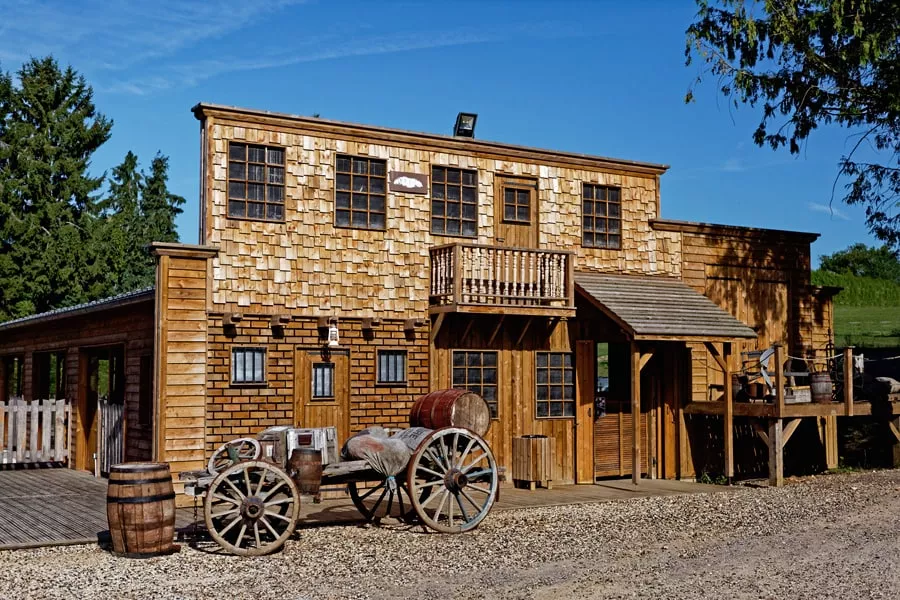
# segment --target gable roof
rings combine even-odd
[[[0,331],[2,331],[48,321],[75,316],[98,311],[111,309],[152,299],[156,288],[151,286],[146,288],[124,293],[114,296],[68,307],[61,308],[0,323]]]
[[[678,339],[701,341],[724,340],[743,338],[757,338],[756,332],[704,296],[677,279],[659,276],[639,276],[576,272],[575,277],[576,289],[586,297],[600,310],[616,322],[635,340]]]

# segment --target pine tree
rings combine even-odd
[[[0,321],[88,300],[96,286],[89,264],[96,238],[94,230],[99,209],[94,195],[101,186],[104,178],[89,176],[87,172],[93,152],[109,138],[112,122],[95,110],[92,87],[69,66],[63,72],[52,57],[29,60],[17,73],[19,85],[15,86],[10,75],[0,73],[0,234]]]

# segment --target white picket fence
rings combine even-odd
[[[63,462],[67,460],[71,443],[70,405],[65,399],[51,400],[35,400],[27,403],[21,398],[13,398],[6,402],[0,402],[0,464],[13,463],[34,463]]]

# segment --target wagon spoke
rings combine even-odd
[[[493,471],[489,469],[484,469],[466,474],[470,480],[477,480],[482,477],[486,475],[492,475]]]
[[[417,472],[424,472],[438,479],[443,480],[444,475],[436,472],[426,467],[419,465]]]
[[[465,489],[461,489],[460,491],[463,496],[468,500],[477,511],[480,511],[482,507],[467,493]]]
[[[237,516],[223,529],[219,533],[222,537],[238,523],[242,521],[242,518],[239,516]]]
[[[291,519],[276,512],[271,511],[266,509],[265,514],[266,515],[271,516],[273,517],[290,523],[292,519]]]
[[[261,498],[264,502],[273,495],[275,491],[279,489],[287,483],[282,479],[273,487]]]
[[[451,500],[448,504],[448,519],[449,525],[452,529],[453,525],[453,501],[451,498]],[[449,497],[450,496],[449,489],[447,492],[447,497]]]
[[[487,495],[490,495],[491,493],[490,489],[480,487],[475,485],[471,483],[469,483],[467,487],[467,488],[475,490],[483,493]]]
[[[212,496],[214,498],[226,502],[236,505],[240,505],[242,501],[217,493],[213,493]]]
[[[388,496],[386,508],[384,516],[389,517],[393,503],[394,495],[394,491],[390,491]],[[377,509],[378,504],[375,508]]]
[[[224,481],[238,496],[238,500],[242,500],[246,497],[230,479],[226,478]]]
[[[263,524],[275,538],[278,538],[280,535],[272,526],[264,515],[260,517],[259,521],[263,523]]]
[[[455,466],[461,469],[464,464],[466,458],[474,445],[475,445],[476,441],[473,437],[469,442],[464,451],[461,455],[459,460]]]
[[[453,468],[456,464],[456,458],[458,449],[459,433],[454,434],[453,443],[451,449],[451,454],[449,464],[450,468]]]
[[[414,489],[420,490],[431,487],[439,485],[443,485],[444,483],[443,479],[438,479],[422,484],[416,484]]]
[[[384,482],[383,482],[376,486],[377,487],[372,488],[360,497],[360,500],[365,500],[375,492],[383,487],[384,487]]]
[[[459,494],[454,494],[454,497],[460,509],[462,518],[467,524],[470,520],[462,502],[461,498]]]
[[[480,462],[487,457],[487,453],[483,452],[475,458],[472,462],[465,466],[460,469],[463,473],[466,473],[473,468]]]
[[[260,474],[260,480],[258,484],[255,492],[254,495],[258,497],[260,494],[266,480],[266,472],[264,472]]]
[[[239,512],[239,508],[233,508],[235,509],[231,509],[216,513],[211,513],[211,517],[214,518],[220,518],[230,514],[234,514]]]
[[[253,523],[254,534],[256,545],[257,547],[261,547],[262,545],[260,538],[259,528],[258,523],[258,521]]]
[[[437,510],[435,512],[433,517],[434,521],[439,521],[441,513],[446,502],[447,498],[449,495],[449,491],[445,489],[441,495],[442,499],[438,506]]]
[[[279,505],[287,503],[293,502],[293,498],[289,497],[279,499],[265,502],[265,506],[268,507]]]
[[[243,478],[247,492],[247,496],[252,495],[252,489],[249,472],[249,469],[243,469]]]
[[[440,455],[431,448],[426,449],[426,453],[429,457],[434,465],[445,473],[446,473],[448,467],[444,463]],[[434,473],[442,478],[443,474]]]

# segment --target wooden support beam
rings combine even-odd
[[[825,458],[826,468],[831,469],[838,468],[839,462],[837,432],[837,416],[824,416],[817,418],[820,440],[825,450]]]
[[[528,319],[516,341],[515,348],[519,348],[526,333],[530,327],[534,317],[529,315]]]
[[[337,317],[333,316],[320,316],[317,320],[317,327],[320,329],[326,329],[332,324],[337,323]]]
[[[441,328],[446,313],[439,313],[435,319],[433,323],[430,335],[430,342],[434,343]]]
[[[641,438],[640,401],[641,397],[640,382],[640,363],[641,355],[637,342],[631,342],[631,398],[632,420],[632,436],[633,440],[632,455],[632,478],[633,484],[638,485],[641,477]]]
[[[427,323],[424,319],[418,318],[409,318],[404,321],[404,330],[407,332],[413,332],[416,328],[423,327]]]
[[[640,358],[640,370],[642,371],[645,366],[654,355],[654,351],[655,350],[651,349],[647,352],[642,354]]]
[[[281,327],[289,323],[292,317],[288,314],[279,314],[277,315],[272,315],[270,318],[270,327]]]
[[[467,339],[470,332],[474,324],[475,318],[473,317],[468,317],[466,326],[460,339],[460,341],[464,343]]]
[[[725,467],[725,474],[729,485],[733,482],[734,472],[734,404],[731,375],[727,367],[729,363],[731,351],[731,344],[726,341],[723,345],[723,351],[722,362],[724,366],[724,383],[725,405],[724,423]]]
[[[774,349],[775,373],[775,382],[776,414],[779,419],[783,418],[785,411],[785,398],[784,373],[783,369],[784,361],[784,347],[780,344],[776,344]]]
[[[489,348],[493,347],[493,343],[500,330],[505,319],[505,315],[501,315],[496,324],[488,341],[487,346]]]
[[[753,419],[751,422],[753,428],[756,433],[768,448],[769,440],[768,435],[765,429],[761,426],[757,420]]]
[[[853,347],[844,348],[843,357],[844,400],[847,416],[854,416],[853,381]]]
[[[897,468],[900,467],[900,417],[896,417],[888,421],[891,430],[897,441],[893,446],[893,467]]]
[[[783,434],[782,447],[786,446],[790,438],[796,430],[800,423],[801,418],[794,418],[788,422],[788,424],[784,427]]]
[[[235,325],[243,319],[243,315],[239,313],[224,313],[223,318],[223,325]]]
[[[361,321],[361,328],[364,330],[372,330],[381,324],[381,319],[373,317],[364,317]]]
[[[769,448],[769,486],[779,487],[783,485],[783,424],[782,419],[776,418],[770,421],[768,434]]]
[[[728,372],[728,367],[726,363],[720,354],[718,350],[714,344],[710,342],[704,342],[705,346],[716,362],[721,370],[724,372]]]

